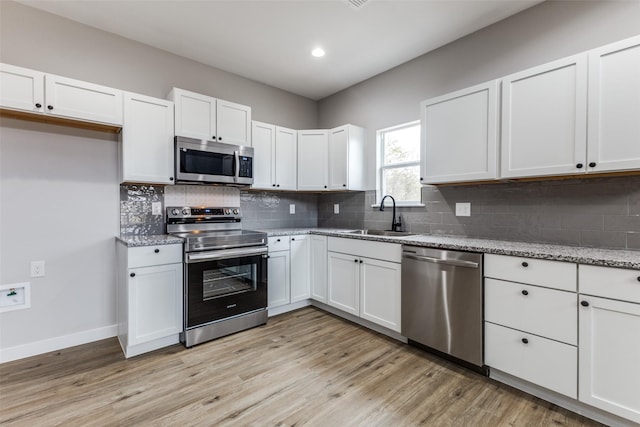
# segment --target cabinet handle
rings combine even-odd
[[[276,187],[280,187],[279,183],[278,185],[277,183]]]
[[[583,307],[587,307],[589,306],[589,302],[587,301],[582,301],[581,304]]]
[[[295,238],[291,238],[291,241],[295,241]]]
[[[156,248],[154,251],[155,253],[159,253],[160,251],[160,250]]]
[[[270,257],[270,255],[267,255],[266,258],[269,259]]]
[[[40,108],[43,106],[39,103],[36,103],[35,106],[36,108]]]
[[[526,267],[524,268],[528,267],[529,264],[526,262],[522,262],[522,267]]]
[[[214,134],[212,137],[213,140],[216,140],[216,136]]]
[[[425,179],[422,177],[420,177],[420,181],[423,181]]]
[[[51,105],[49,105],[47,106],[48,110],[52,110],[55,108]]]
[[[174,177],[169,177],[169,180],[172,181],[174,180]]]
[[[589,165],[589,167],[593,168],[596,167],[596,163],[594,162],[590,162]]]
[[[132,272],[131,274],[130,272],[130,277],[135,277],[136,274]]]
[[[353,262],[358,263],[358,260],[356,259],[353,260],[355,261]]]
[[[341,185],[344,187],[346,187],[346,184]]]
[[[522,338],[522,343],[527,344],[529,343],[527,342],[529,342],[527,338]]]
[[[276,187],[276,184],[272,184],[273,187]]]
[[[280,242],[282,240],[278,239],[277,238],[277,242]]]
[[[522,290],[522,294],[526,296],[530,293],[526,290]]]
[[[637,279],[640,283],[640,276],[638,276]]]
[[[583,168],[583,164],[582,163],[578,163],[577,165],[576,163],[576,168],[580,169]]]
[[[218,140],[221,141],[222,141],[222,137],[218,137]]]
[[[324,185],[325,190],[327,187],[327,185]]]
[[[362,260],[358,260],[360,261],[358,262],[362,264],[364,262]]]

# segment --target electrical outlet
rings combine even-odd
[[[471,204],[469,203],[456,203],[456,216],[471,216]]]
[[[295,214],[295,204],[290,204],[289,207],[289,213],[291,214]]]
[[[162,211],[161,206],[162,206],[161,202],[152,202],[151,207],[152,205],[152,215],[162,215]]]
[[[45,261],[32,261],[30,265],[31,272],[31,276],[32,278],[39,277],[44,277],[45,275]]]
[[[339,214],[339,204],[334,204],[334,214]]]

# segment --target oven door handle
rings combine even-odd
[[[266,256],[269,248],[265,247],[253,248],[255,249],[244,248],[210,251],[195,253],[190,253],[186,255],[186,263],[206,262],[212,260],[218,260],[243,257],[244,256],[251,256],[262,255]]]

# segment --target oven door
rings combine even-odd
[[[191,253],[187,254],[186,258],[185,279],[185,329],[191,328],[260,309],[267,309],[267,247],[254,247]]]

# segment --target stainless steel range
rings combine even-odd
[[[242,230],[240,209],[235,207],[166,207],[167,233],[185,239],[184,298],[184,329],[180,339],[187,347],[266,323],[267,317],[267,234],[262,232]]]

